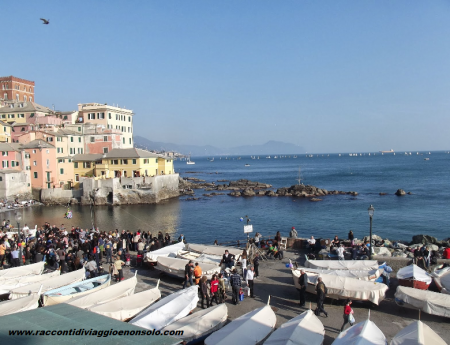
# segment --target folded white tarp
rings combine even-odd
[[[370,320],[367,320],[356,324],[342,332],[339,335],[331,345],[387,345],[386,338],[380,329]]]
[[[51,278],[45,281],[31,284],[16,288],[10,291],[10,299],[15,299],[23,297],[28,295],[31,293],[37,293],[42,285],[42,293],[46,292],[50,290],[58,288],[63,286],[82,281],[85,277],[85,270],[83,267],[82,269]]]
[[[136,276],[125,280],[113,285],[111,285],[106,288],[84,296],[73,299],[65,303],[78,307],[85,309],[98,305],[119,299],[119,298],[129,296],[133,294],[137,283],[137,279]]]
[[[254,310],[237,318],[206,338],[204,344],[207,345],[238,345],[257,344],[263,340],[274,328],[276,323],[276,316],[269,304],[265,306]]]
[[[238,256],[243,253],[243,249],[233,248],[235,247],[217,246],[210,246],[198,244],[186,244],[186,249],[193,251],[198,253],[205,254],[220,256],[222,257],[225,253],[225,250],[228,250],[230,254],[232,254],[236,256]]]
[[[312,310],[308,310],[303,313],[283,324],[274,332],[269,337],[264,343],[266,345],[278,345],[282,344],[297,345],[319,345],[323,344],[325,331],[322,322],[317,317]]]
[[[434,278],[436,284],[440,290],[440,292],[446,294],[450,294],[450,267],[446,267],[441,269],[433,271],[432,275]]]
[[[28,296],[8,301],[4,301],[0,303],[0,316],[4,316],[24,311],[32,310],[38,308],[39,304],[40,292],[39,290],[38,293],[34,293]]]
[[[224,303],[193,313],[193,314],[182,318],[172,323],[161,330],[161,332],[168,331],[183,331],[183,334],[175,337],[179,338],[188,343],[197,340],[199,341],[203,338],[222,327],[226,322],[228,315],[228,310],[226,304]]]
[[[340,299],[348,298],[356,300],[368,300],[377,305],[385,298],[385,294],[388,289],[388,286],[384,284],[371,281],[363,281],[352,278],[321,274],[322,279],[328,290],[327,296],[331,298]],[[309,272],[308,274],[307,272],[308,280],[307,292],[316,294],[315,288],[319,275]],[[292,270],[293,282],[297,289],[301,289],[298,280],[300,274],[299,270]]]
[[[319,269],[303,268],[307,274],[308,272],[320,275],[324,274],[338,276],[343,277],[347,277],[361,280],[370,281],[375,280],[383,273],[384,269],[370,270],[323,270]],[[300,271],[302,268],[298,268],[297,271]]]
[[[436,315],[447,317],[450,317],[450,295],[438,293],[426,290],[421,290],[402,286],[398,286],[395,295],[396,302],[400,305],[407,304],[404,306],[407,306],[419,309],[426,313]]]
[[[391,340],[390,345],[447,345],[447,343],[435,332],[427,325],[420,321],[413,321],[411,324],[404,328]]]
[[[163,257],[176,257],[177,252],[185,248],[185,244],[182,242],[180,242],[175,244],[167,246],[157,250],[149,252],[147,252],[145,257],[145,261],[152,262],[156,262],[158,258],[158,257],[162,256]]]
[[[140,313],[143,310],[156,301],[161,298],[161,293],[159,289],[159,280],[157,286],[157,287],[115,300],[88,308],[90,311],[115,319],[122,321],[128,320]]]
[[[402,268],[397,272],[397,278],[400,279],[412,279],[430,284],[432,280],[432,279],[428,273],[424,270],[417,266],[418,265],[413,264]]]
[[[378,261],[374,260],[306,260],[305,265],[307,267],[315,269],[338,270],[374,270],[379,269]]]
[[[156,268],[171,275],[173,275],[181,278],[185,278],[185,267],[187,263],[188,265],[189,260],[167,257],[158,257],[157,264]],[[217,264],[201,263],[200,266],[202,270],[203,275],[205,275],[210,279],[213,273],[220,273],[220,268]]]
[[[9,279],[22,277],[30,275],[41,275],[44,269],[45,262],[40,262],[38,263],[22,266],[1,270],[0,271],[0,283],[4,281]]]
[[[32,275],[26,276],[21,278],[9,279],[3,282],[0,282],[0,295],[9,293],[9,291],[15,288],[28,285],[34,283],[41,282],[53,277],[60,276],[60,270],[56,270],[50,273],[39,275]]]
[[[152,330],[158,330],[187,315],[194,309],[197,307],[198,297],[198,286],[194,286],[180,290],[162,299],[158,302],[152,305],[143,311],[130,321],[130,323],[136,326]]]

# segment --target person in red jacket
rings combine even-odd
[[[444,250],[443,254],[443,258],[446,259],[450,259],[450,247],[448,247]]]
[[[346,324],[349,323],[349,317],[353,312],[352,308],[351,307],[352,301],[349,299],[347,299],[344,309],[344,315],[343,313],[344,322],[341,328],[341,332],[343,331]]]

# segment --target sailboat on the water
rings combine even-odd
[[[195,164],[195,162],[191,161],[190,158],[191,157],[190,154],[186,163],[186,164],[191,165]]]

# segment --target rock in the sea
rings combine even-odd
[[[310,202],[315,202],[322,201],[322,199],[318,198],[312,198],[308,200],[312,201]]]
[[[382,241],[382,238],[379,236],[375,234],[372,234],[372,240],[377,241]],[[364,242],[369,242],[370,240],[370,236],[365,236],[363,239]]]
[[[421,235],[416,235],[412,237],[412,243],[420,243],[425,244],[429,243],[431,244],[435,244],[438,242],[436,238],[428,235],[420,234]]]
[[[247,188],[241,193],[243,197],[244,196],[254,196],[256,195],[255,191],[249,188]]]
[[[399,196],[403,196],[407,194],[406,193],[403,189],[398,189],[395,193],[395,195]]]
[[[387,194],[388,193],[380,192],[379,195],[382,196]]]

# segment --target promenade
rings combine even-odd
[[[277,316],[277,327],[306,310],[299,307],[299,294],[294,286],[291,271],[284,266],[290,259],[302,264],[299,250],[286,250],[284,260],[269,259],[260,263],[260,276],[255,282],[255,299],[246,296],[241,304],[236,306],[231,303],[231,291],[227,292],[229,297],[226,301],[230,321],[250,311],[263,306],[271,295],[270,303]],[[419,311],[398,307],[394,300],[394,294],[398,282],[393,278],[385,300],[381,302],[379,306],[375,306],[368,302],[361,302],[355,301],[352,306],[355,312],[356,323],[367,319],[370,308],[370,318],[382,331],[389,342],[400,330],[419,317]],[[161,275],[157,269],[144,267],[138,267],[138,284],[136,288],[136,293],[152,287],[156,284],[157,279],[161,279],[160,286],[162,298],[182,288],[182,280],[165,275]],[[320,319],[324,325],[326,331],[324,345],[330,345],[338,335],[343,321],[343,309],[342,302],[326,299],[324,306],[328,314],[328,318],[321,316]],[[441,336],[446,342],[450,343],[450,322],[447,318],[426,314],[422,312],[419,318]],[[307,309],[311,303],[311,308],[315,310],[315,295],[307,294]],[[136,267],[124,268],[124,277],[128,278],[135,274]],[[108,265],[103,265],[106,270]]]

